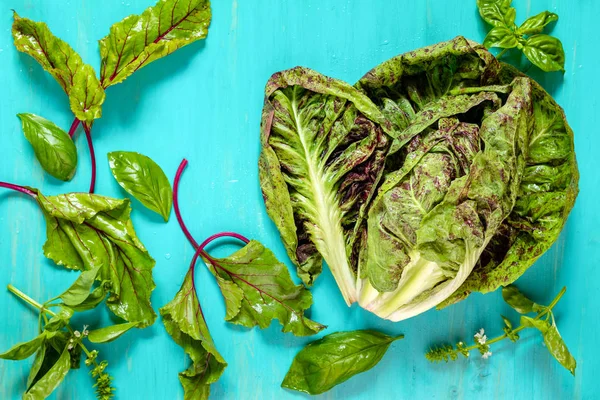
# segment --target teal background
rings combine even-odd
[[[478,17],[474,0],[220,0],[213,3],[213,19],[208,38],[138,71],[124,83],[108,89],[102,119],[95,124],[93,132],[98,159],[98,192],[105,195],[126,196],[111,176],[105,154],[114,150],[134,150],[153,157],[171,178],[183,156],[190,161],[181,186],[181,204],[190,228],[198,241],[217,231],[232,230],[263,242],[291,267],[275,228],[266,215],[258,184],[259,125],[264,86],[271,73],[300,64],[352,83],[377,64],[399,53],[462,35],[482,42],[487,28]],[[472,296],[465,301],[442,311],[430,311],[413,319],[396,324],[384,321],[356,307],[347,309],[329,272],[324,273],[314,288],[312,318],[330,326],[327,332],[373,327],[389,333],[405,333],[406,339],[394,343],[377,368],[354,378],[320,397],[329,399],[600,399],[600,363],[597,341],[600,292],[599,175],[599,100],[597,32],[600,3],[592,0],[515,0],[518,22],[547,8],[561,16],[553,31],[565,44],[567,74],[543,74],[534,68],[529,70],[565,109],[575,135],[581,178],[579,199],[559,240],[517,283],[538,302],[549,302],[563,285],[569,289],[555,311],[560,331],[579,364],[574,378],[549,356],[536,332],[525,332],[517,345],[507,341],[494,346],[490,361],[477,356],[449,364],[431,365],[423,357],[430,344],[468,340],[482,326],[491,337],[502,333],[501,313],[517,322],[517,315],[502,302],[500,293]],[[140,13],[154,0],[58,1],[2,0],[0,10],[0,180],[39,187],[48,194],[87,190],[89,182],[89,159],[84,137],[78,133],[79,169],[73,181],[64,185],[43,173],[22,133],[16,112],[38,113],[67,129],[72,119],[67,100],[58,84],[29,57],[16,52],[11,39],[12,8],[27,18],[46,21],[54,33],[72,45],[89,64],[100,66],[96,41],[106,35],[111,24],[132,13]],[[305,396],[281,389],[280,384],[295,353],[312,339],[283,334],[276,323],[266,330],[247,330],[224,322],[224,305],[215,283],[205,268],[197,268],[199,295],[213,338],[229,365],[221,379],[212,386],[212,399],[299,399]],[[53,297],[70,285],[77,275],[56,267],[41,255],[46,228],[36,204],[24,195],[0,191],[0,289],[11,283],[40,301]],[[188,360],[157,321],[152,328],[127,334],[118,341],[97,347],[110,364],[118,399],[182,399],[177,373],[187,367]],[[151,298],[156,310],[170,300],[179,288],[193,253],[173,217],[168,224],[134,201],[133,218],[138,234],[158,263],[153,273],[158,286]],[[35,336],[38,319],[33,311],[2,288],[0,292],[0,349]],[[0,399],[18,399],[24,390],[31,359],[19,362],[0,360]],[[52,398],[61,399],[93,399],[92,379],[82,365],[82,370],[71,372]],[[97,326],[111,322],[107,311],[103,308],[79,317],[73,324]],[[224,255],[234,248],[221,246],[213,252]]]

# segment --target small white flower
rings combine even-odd
[[[89,327],[88,325],[84,325],[83,328],[82,334],[85,336],[87,336],[89,334],[88,327]]]
[[[486,343],[487,339],[487,337],[483,328],[481,328],[474,336],[474,337],[478,343],[482,345]]]
[[[68,350],[72,350],[73,349],[73,345],[71,344],[68,345]]]
[[[463,342],[461,341],[457,343],[459,344],[458,345],[462,346],[463,344]]]
[[[466,357],[469,357],[471,355],[468,353],[466,353]]]
[[[483,360],[484,359],[487,359],[492,356],[492,352],[488,351],[482,355]]]
[[[75,332],[74,330],[74,336],[78,338],[81,337],[81,333],[80,332],[76,330]]]

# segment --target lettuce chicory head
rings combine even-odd
[[[556,239],[576,198],[578,177],[573,144],[573,135],[559,106],[538,84],[498,61],[482,47],[461,37],[457,39],[395,57],[369,72],[353,87],[303,68],[278,73],[269,81],[263,115],[260,178],[268,213],[278,226],[285,244],[306,283],[312,283],[321,269],[321,257],[327,262],[348,305],[356,301],[381,317],[397,321],[411,317],[433,307],[458,301],[473,291],[487,292],[515,281]]]

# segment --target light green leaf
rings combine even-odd
[[[47,350],[47,346],[44,340],[39,348],[36,353],[35,358],[29,373],[26,388],[28,389],[30,388],[41,369],[42,368]]]
[[[16,114],[21,119],[23,131],[26,138],[32,146],[36,157],[45,171],[54,177],[61,180],[66,181],[70,180],[74,175],[77,165],[77,151],[74,143],[67,133],[50,121],[33,114]]]
[[[55,316],[50,319],[47,324],[44,325],[44,330],[51,332],[57,331],[63,328],[69,324],[70,320],[74,313],[74,312],[71,308],[64,306],[60,306]]]
[[[43,333],[38,336],[30,341],[17,344],[7,351],[3,353],[0,353],[0,359],[15,360],[22,360],[28,358],[41,348],[46,338],[46,334]]]
[[[539,309],[539,306],[529,299],[514,286],[510,285],[502,288],[502,295],[504,300],[508,305],[521,314],[525,314],[530,313]]]
[[[491,28],[484,40],[483,44],[486,48],[490,48],[494,47],[507,49],[517,47],[518,42],[517,37],[514,32],[507,28],[502,26]]]
[[[161,168],[150,158],[141,154],[133,152],[112,152],[108,154],[109,164],[113,175],[121,187],[138,200],[145,206],[159,214],[167,223],[171,211],[173,194],[170,182]]]
[[[103,343],[110,342],[116,339],[125,333],[129,330],[139,325],[137,322],[131,322],[127,323],[119,324],[89,331],[87,338],[90,342],[95,343]]]
[[[534,16],[529,18],[518,28],[517,33],[521,35],[529,35],[538,34],[542,32],[545,26],[553,22],[558,21],[559,18],[557,14],[547,11],[545,11]]]
[[[229,257],[217,259],[210,258],[206,260],[211,267],[211,272],[216,276],[227,306],[227,315],[226,319],[230,322],[248,327],[258,326],[263,329],[269,326],[275,318],[283,325],[283,332],[291,332],[297,336],[305,336],[317,333],[326,327],[305,317],[304,313],[312,304],[312,297],[309,291],[301,285],[295,285],[292,281],[286,266],[278,261],[272,252],[256,241],[251,241],[243,248]]]
[[[66,306],[77,306],[84,302],[90,295],[90,291],[93,285],[101,267],[99,266],[90,270],[83,271],[71,286],[71,287],[59,296]]]
[[[101,81],[104,88],[121,82],[139,69],[158,59],[166,56],[180,48],[206,37],[211,18],[210,4],[208,0],[159,0],[154,6],[147,9],[140,15],[131,15],[111,27],[108,35],[100,40],[101,72]]]
[[[173,300],[159,310],[163,319],[163,323],[168,333],[192,360],[192,365],[186,370],[179,374],[179,378],[184,390],[184,400],[208,399],[210,385],[219,379],[227,364],[216,348],[211,337],[198,300],[193,279],[193,268],[187,274],[181,287]]]
[[[105,98],[105,93],[98,80],[92,67],[84,63],[79,55],[65,42],[53,35],[45,23],[37,22],[21,17],[14,11],[14,20],[12,31],[15,46],[18,50],[31,56],[47,71],[55,78],[69,97],[70,105],[73,112],[78,119],[89,122],[101,117],[101,106]]]
[[[560,40],[551,36],[543,34],[538,34],[528,38],[524,47],[523,52],[530,61],[541,69],[546,72],[559,71],[564,71],[565,57],[563,46]]]
[[[47,240],[44,246],[44,254],[59,265],[83,271],[100,268],[97,280],[110,282],[110,295],[107,300],[107,305],[112,312],[129,322],[139,322],[141,328],[152,324],[156,317],[150,302],[150,295],[155,286],[151,273],[155,263],[137,237],[130,218],[131,207],[128,199],[120,200],[93,194],[81,193],[73,193],[56,196],[45,196],[39,193],[37,199],[44,213],[47,224]]]
[[[41,400],[47,398],[62,382],[69,371],[71,366],[71,359],[69,351],[67,347],[65,347],[55,364],[36,382],[27,391],[23,396],[23,400]]]
[[[512,0],[477,0],[477,4],[481,16],[487,23],[496,27],[500,26],[511,27],[514,22],[514,17],[515,13],[511,7]]]
[[[571,372],[571,374],[575,375],[576,361],[568,349],[557,329],[556,325],[553,324],[543,335],[545,345],[555,359],[565,368]]]
[[[348,332],[336,332],[309,344],[296,355],[291,366],[282,383],[282,387],[315,395],[325,392],[356,375],[372,368],[380,361],[392,342],[403,338],[403,335],[394,337],[370,330],[361,330]]]

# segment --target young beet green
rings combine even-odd
[[[575,156],[573,134],[559,105],[538,84],[497,59],[483,47],[462,37],[399,55],[370,70],[354,87],[302,67],[273,74],[266,86],[261,128],[260,184],[268,213],[278,229],[290,257],[305,283],[312,284],[326,261],[347,304],[357,303],[380,317],[397,322],[461,300],[474,291],[486,293],[513,282],[543,254],[557,238],[577,197],[579,176]]]
[[[69,371],[79,369],[82,350],[86,356],[85,365],[92,368],[90,372],[95,381],[94,386],[98,400],[110,400],[114,395],[115,388],[111,386],[112,378],[105,370],[108,364],[106,361],[97,362],[98,350],[90,351],[84,341],[97,344],[113,341],[131,329],[138,326],[139,322],[129,322],[92,330],[85,325],[81,331],[72,329],[69,322],[76,312],[92,309],[104,299],[105,295],[98,296],[97,291],[103,285],[93,288],[95,276],[98,272],[97,268],[82,273],[68,290],[60,295],[41,304],[37,302],[13,286],[8,286],[9,291],[38,311],[38,335],[30,341],[18,344],[0,355],[0,359],[23,360],[35,354],[35,358],[30,371],[23,398],[30,400],[45,399],[62,383]]]
[[[314,395],[323,393],[356,375],[372,368],[381,360],[391,343],[404,337],[403,335],[392,337],[373,330],[360,330],[348,332],[336,332],[309,344],[296,355],[291,366],[282,383],[282,387]]]
[[[514,328],[509,319],[502,316],[505,325],[504,334],[492,339],[488,340],[483,328],[473,336],[477,342],[469,347],[462,341],[457,343],[456,348],[449,344],[434,347],[425,355],[430,362],[455,361],[461,355],[467,358],[472,350],[478,350],[484,359],[489,358],[492,354],[490,346],[495,343],[505,339],[515,342],[520,338],[519,332],[528,328],[536,328],[542,335],[545,347],[557,361],[574,375],[576,367],[576,361],[569,351],[557,328],[553,312],[554,308],[566,291],[564,287],[548,306],[539,305],[530,300],[513,285],[503,288],[502,293],[504,300],[516,311],[521,314],[519,326]],[[533,317],[525,315],[531,313],[537,314]]]
[[[84,63],[80,56],[65,42],[53,35],[46,24],[20,17],[15,11],[12,32],[15,46],[18,50],[31,56],[56,79],[68,96],[71,109],[75,117],[68,133],[71,138],[82,123],[90,151],[92,170],[90,192],[94,192],[96,176],[96,162],[91,133],[93,122],[102,115],[102,105],[105,99],[105,89],[123,81],[136,71],[156,60],[166,56],[180,48],[206,37],[211,18],[210,0],[159,0],[154,6],[147,9],[140,15],[131,15],[111,27],[108,35],[99,41],[101,63],[99,79],[91,66]],[[57,126],[49,132],[39,125],[30,125],[25,132],[27,138],[31,143],[42,166],[47,172],[61,180],[68,180],[73,176],[75,169],[72,147],[66,144],[66,140]],[[66,157],[71,161],[68,165],[58,167],[59,160],[50,160],[49,157]],[[59,136],[60,141],[50,140]]]
[[[547,34],[542,34],[545,27],[553,22],[558,21],[558,14],[546,11],[529,18],[518,27],[515,23],[516,13],[515,8],[511,7],[512,0],[477,0],[477,4],[482,19],[492,26],[483,43],[486,48],[498,47],[503,49],[498,56],[498,59],[509,50],[516,47],[523,52],[529,61],[546,72],[557,71],[564,71],[565,57],[563,46],[560,40]]]
[[[38,204],[46,220],[47,232],[47,240],[43,247],[44,255],[59,265],[69,269],[82,271],[82,276],[104,282],[101,290],[111,293],[106,302],[109,309],[117,316],[131,322],[137,322],[142,327],[153,325],[156,315],[150,303],[150,296],[155,287],[152,272],[155,262],[138,238],[132,224],[130,217],[131,207],[128,199],[121,200],[94,194],[80,193],[70,193],[57,196],[45,196],[36,189],[0,182],[0,186],[30,195]],[[102,291],[95,296],[97,300]],[[94,274],[94,279],[90,278],[90,274]]]
[[[113,175],[121,187],[138,200],[146,207],[162,216],[165,222],[167,222],[171,213],[173,195],[171,185],[165,174],[158,164],[148,157],[138,153],[118,151],[120,152],[112,152],[108,154],[109,164]]]

